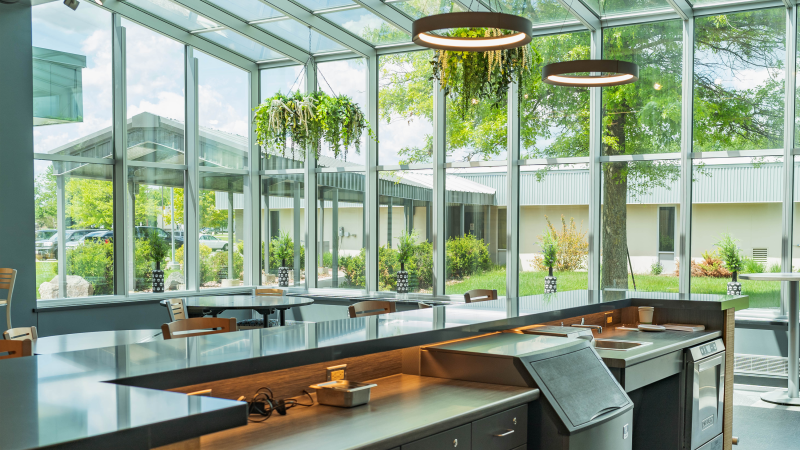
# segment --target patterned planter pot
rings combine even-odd
[[[152,289],[154,293],[163,293],[165,284],[164,271],[159,269],[152,270]]]
[[[553,276],[546,276],[545,279],[545,285],[544,292],[547,294],[552,293],[556,293],[557,291],[557,278]]]
[[[732,281],[727,283],[727,295],[741,295],[742,289],[741,283]]]
[[[397,285],[396,290],[397,293],[409,293],[409,275],[407,271],[402,269],[396,273],[396,281]]]
[[[278,286],[281,287],[288,287],[289,285],[289,268],[284,266],[278,268]]]

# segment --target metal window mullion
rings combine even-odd
[[[305,181],[304,186],[306,231],[305,236],[305,251],[306,289],[317,288],[317,223],[317,211],[316,207],[318,199],[316,169],[316,155],[310,146],[306,151],[304,170]],[[316,62],[311,58],[306,64],[306,93],[317,92],[317,71]],[[295,260],[299,259],[297,254]]]
[[[198,291],[200,287],[200,266],[199,243],[198,239],[200,214],[199,208],[200,180],[198,151],[199,141],[198,84],[199,70],[199,62],[193,55],[193,47],[186,45],[185,50],[185,116],[186,120],[185,129],[185,152],[188,169],[185,177],[184,196],[184,224],[186,231],[184,259],[186,289]]]
[[[602,101],[602,88],[593,86],[590,90],[590,117],[589,176],[590,180],[589,193],[589,220],[590,226],[588,234],[589,247],[588,252],[588,289],[599,293],[601,276],[600,271],[601,207],[602,184],[601,179],[601,165],[600,161],[601,147]],[[590,33],[591,37],[591,59],[602,59],[602,30],[598,28]]]
[[[113,240],[114,262],[114,294],[127,297],[128,293],[127,284],[127,277],[128,244],[125,239],[127,229],[130,225],[127,221],[127,159],[126,152],[127,146],[126,93],[125,30],[121,25],[121,16],[114,12],[112,19],[112,96],[113,119],[112,126],[113,150],[115,163],[113,170],[113,228],[117,238]]]
[[[519,297],[519,240],[520,194],[519,190],[520,182],[520,169],[517,163],[520,158],[520,141],[519,84],[515,81],[508,88],[507,115],[507,187],[506,204],[507,212],[506,281],[506,294],[508,298]]]
[[[255,124],[250,120],[248,137],[249,141],[250,154],[248,159],[249,173],[244,179],[244,200],[246,206],[243,211],[244,263],[244,285],[261,285],[261,269],[260,264],[261,260],[260,243],[261,206],[260,179],[259,175],[260,165],[260,149],[256,141]],[[259,70],[249,71],[249,102],[251,111],[259,104],[260,95]]]
[[[784,148],[784,189],[782,219],[782,241],[781,262],[782,272],[792,272],[794,197],[794,160],[793,151],[795,135],[795,117],[797,28],[797,7],[786,8],[786,48],[785,103]],[[787,307],[789,303],[790,291],[788,282],[782,282],[780,315],[788,314]]]
[[[58,289],[58,298],[67,298],[67,290],[66,254],[65,211],[65,179],[66,175],[63,172],[63,165],[54,161],[53,165],[59,169],[53,171],[56,175],[57,209],[57,243],[58,247],[56,252],[58,275],[59,282]]]
[[[366,237],[366,290],[371,291],[379,291],[378,271],[379,257],[378,243],[380,212],[378,186],[378,142],[367,137],[367,150],[365,194],[364,200],[366,204],[364,230]],[[378,111],[379,65],[378,56],[367,59],[367,120],[375,127],[379,126]]]
[[[445,295],[446,272],[445,249],[445,242],[446,238],[445,231],[446,200],[445,185],[446,170],[444,166],[446,158],[446,108],[444,91],[440,87],[439,80],[435,80],[432,87],[433,91],[433,194],[432,202],[433,208],[433,295]]]
[[[681,145],[680,174],[680,225],[678,257],[679,263],[679,293],[688,295],[691,291],[691,237],[692,215],[692,183],[693,171],[692,160],[693,138],[693,110],[694,58],[694,17],[683,21],[682,88]]]

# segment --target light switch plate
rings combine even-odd
[[[629,424],[625,424],[623,427],[623,439],[627,439],[629,436]]]

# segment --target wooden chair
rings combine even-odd
[[[237,331],[236,318],[207,318],[189,318],[164,324],[161,327],[164,339],[182,338],[189,337],[231,332]],[[191,333],[184,333],[176,334],[179,332],[186,332],[189,331],[198,331]]]
[[[171,321],[183,320],[188,318],[185,307],[183,303],[183,300],[178,298],[179,299],[168,299],[167,304]]]
[[[466,303],[478,302],[483,301],[494,300],[498,299],[498,294],[497,290],[479,289],[471,290],[464,294],[464,299]]]
[[[35,326],[30,327],[20,327],[8,330],[3,333],[4,339],[9,340],[34,340],[38,339],[37,331]]]
[[[396,306],[394,302],[384,301],[363,301],[350,306],[349,307],[349,312],[350,318],[364,317],[369,316],[391,313],[396,312]]]
[[[11,318],[11,303],[15,280],[17,274],[17,270],[8,268],[0,268],[0,290],[7,290],[7,296],[5,300],[0,300],[0,304],[6,304],[7,325],[7,329],[12,329]]]
[[[19,357],[28,356],[32,356],[32,342],[29,338],[24,340],[0,340],[0,360]]]
[[[258,288],[260,289],[256,289],[255,294],[257,296],[282,296],[284,295],[284,291],[280,289],[268,288]]]

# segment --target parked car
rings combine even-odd
[[[179,240],[184,241],[185,241],[184,235],[184,231],[171,231],[173,232],[168,231],[166,232],[172,234],[172,236]]]
[[[80,239],[68,242],[66,247],[68,251],[69,251],[85,243],[98,242],[113,242],[113,230],[100,230],[99,231],[95,231],[86,234]]]
[[[160,228],[155,227],[143,226],[136,226],[135,239],[144,239],[148,237],[151,232],[154,232],[160,237],[170,244],[172,243],[172,238],[171,234],[167,232]],[[180,248],[184,243],[184,238],[176,236],[175,239],[175,249]]]
[[[35,252],[37,259],[56,259],[58,248],[58,233],[54,233],[53,235],[46,239],[35,241]],[[87,234],[98,230],[90,229],[83,229],[79,230],[65,230],[64,232],[67,245],[71,242],[76,242],[83,238]]]
[[[48,239],[58,232],[54,229],[43,229],[41,230],[37,230],[35,233],[35,241],[44,240]]]
[[[211,235],[201,234],[199,240],[200,245],[204,245],[210,248],[215,251],[217,250],[226,251],[228,250],[228,241],[221,240],[216,237]]]

